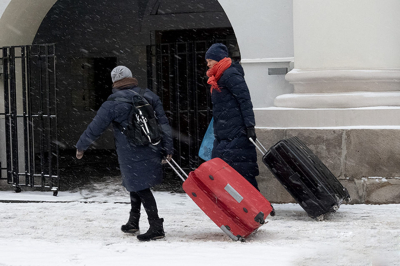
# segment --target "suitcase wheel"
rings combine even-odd
[[[220,228],[223,232],[227,234],[233,241],[239,241],[243,242],[245,241],[244,237],[243,237],[239,235],[235,236],[230,230],[231,230],[229,226],[225,225],[222,225]]]
[[[259,213],[258,213],[256,217],[254,219],[255,221],[261,224],[264,224],[265,223],[264,218],[264,214],[265,213],[261,212]]]
[[[276,212],[275,214],[275,210],[273,206],[271,204],[272,210],[270,214],[271,216],[275,216]]]
[[[236,241],[245,242],[245,238],[244,238],[240,236],[238,236],[238,240]]]

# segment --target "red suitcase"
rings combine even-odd
[[[184,182],[182,188],[191,198],[217,226],[231,238],[236,241],[242,241],[253,232],[265,223],[266,217],[271,213],[273,209],[269,201],[241,175],[220,158],[215,158],[202,164],[195,170],[189,173],[188,177],[185,173],[173,159],[172,161],[175,165],[187,178],[186,181],[170,162],[168,162],[171,166]]]

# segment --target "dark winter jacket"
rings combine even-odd
[[[141,146],[133,146],[129,144],[126,137],[118,130],[117,123],[121,124],[124,128],[128,123],[128,118],[132,105],[124,102],[108,100],[102,104],[95,117],[81,136],[76,146],[78,150],[86,150],[90,145],[94,141],[106,130],[111,123],[113,123],[115,143],[123,181],[122,184],[128,191],[135,192],[152,187],[162,181],[162,168],[161,161],[163,156],[169,154],[173,154],[173,147],[171,129],[159,98],[156,94],[146,89],[144,96],[153,107],[155,111],[162,128],[163,134],[163,142],[157,145]],[[133,88],[116,91],[108,98],[110,99],[115,96],[130,99],[133,94],[129,89],[139,92],[140,87],[133,87]]]
[[[233,63],[223,74],[217,83],[221,91],[213,90],[212,95],[215,140],[212,154],[212,158],[221,158],[230,165],[256,187],[258,186],[255,178],[259,173],[257,162],[257,156],[255,146],[248,140],[247,135],[246,128],[255,126],[255,121],[252,103],[247,85],[244,79],[244,72],[241,66],[237,63]]]

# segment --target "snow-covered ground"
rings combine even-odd
[[[0,191],[0,266],[38,266],[55,265],[59,266],[82,265],[90,266],[117,265],[161,265],[166,266],[193,265],[300,265],[308,266],[321,265],[363,265],[367,266],[400,265],[400,205],[342,205],[337,213],[330,215],[325,221],[319,222],[310,219],[298,204],[274,204],[277,213],[275,217],[268,217],[268,223],[262,227],[245,242],[234,242],[219,229],[192,201],[186,194],[177,194],[165,192],[155,192],[161,217],[165,219],[166,239],[148,242],[139,242],[135,236],[124,234],[120,231],[120,226],[126,222],[130,208],[128,194],[119,184],[118,180],[110,178],[107,182],[92,184],[90,189],[86,188],[72,192],[59,192],[58,197],[53,197],[52,192],[34,192],[24,191],[18,194],[11,191]],[[141,219],[141,232],[147,231],[148,226],[145,213]],[[31,201],[22,203],[10,203],[6,201]]]

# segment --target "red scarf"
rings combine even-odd
[[[211,85],[210,93],[211,92],[212,94],[213,89],[215,89],[219,92],[221,91],[217,83],[226,69],[227,69],[231,66],[232,62],[231,58],[227,57],[225,57],[225,58],[221,60],[210,69],[207,71],[207,75],[209,78],[207,82],[207,83]]]

